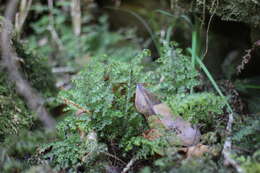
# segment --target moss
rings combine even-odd
[[[32,52],[28,51],[27,47],[23,45],[16,41],[14,41],[14,43],[18,57],[22,58],[23,62],[21,65],[23,73],[28,81],[31,83],[32,87],[36,89],[45,96],[51,96],[55,95],[56,92],[57,94],[57,90],[55,87],[55,79],[48,64],[48,59],[45,57],[39,57],[35,54]]]
[[[25,128],[29,128],[32,124],[34,117],[30,113],[26,107],[24,102],[23,101],[14,91],[15,91],[14,87],[10,84],[9,84],[7,79],[5,75],[7,75],[1,71],[0,74],[0,104],[0,135],[2,140],[3,140],[5,135],[18,134],[19,130]]]
[[[28,129],[32,127],[33,123],[36,119],[32,113],[28,109],[23,99],[16,93],[14,85],[10,82],[4,68],[1,68],[0,71],[0,134],[2,141],[5,135],[18,134],[21,129]],[[19,42],[13,41],[18,55],[21,59],[21,66],[22,72],[25,77],[31,84],[35,88],[45,97],[53,96],[56,92],[54,76],[53,76],[49,67],[48,66],[46,59],[37,57],[30,52],[26,51],[26,50]]]
[[[6,137],[5,141],[1,143],[0,148],[0,168],[1,172],[6,173],[12,173],[16,172],[19,173],[33,165],[37,162],[37,160],[34,156],[34,155],[37,151],[37,147],[43,143],[49,140],[53,140],[54,137],[55,139],[55,133],[49,133],[42,131],[34,131],[32,132],[27,130],[23,130],[19,129],[19,134],[15,135],[10,135]]]
[[[252,25],[250,26],[260,27],[260,12],[259,14],[260,8],[260,3],[256,0],[221,0],[223,1],[215,0],[205,1],[206,3],[205,2],[204,4],[204,0],[196,0],[195,3],[194,2],[195,1],[180,0],[182,1],[177,1],[181,6],[185,6],[185,4],[189,3],[194,3],[195,7],[196,12],[201,13],[203,10],[204,6],[206,7],[207,11],[211,14],[213,14],[217,8],[216,15],[220,17],[221,17],[222,20],[227,21],[233,21],[246,23]]]

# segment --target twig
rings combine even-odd
[[[13,21],[14,15],[16,11],[17,7],[17,0],[9,0],[7,6],[5,13],[5,19],[2,20],[2,25],[1,40],[0,44],[2,52],[2,56],[3,62],[8,74],[9,78],[15,85],[17,93],[23,97],[24,98],[27,105],[31,110],[37,114],[39,118],[43,123],[45,127],[51,130],[54,129],[55,125],[55,121],[49,114],[45,108],[43,99],[39,94],[37,91],[32,88],[27,80],[25,80],[21,73],[20,74],[18,63],[15,62],[15,59],[19,59],[12,45],[12,38],[11,40],[13,28],[11,21]]]
[[[53,73],[75,73],[76,70],[74,68],[67,66],[63,67],[54,67],[52,70]]]
[[[200,31],[202,31],[202,27],[203,27],[205,23],[206,9],[206,0],[203,0],[203,9],[202,20],[200,28]]]
[[[203,56],[202,60],[203,59],[206,57],[208,50],[209,35],[209,31],[212,20],[217,10],[218,4],[219,3],[218,0],[214,0],[212,4],[212,7],[213,9],[216,1],[216,6],[214,11],[213,12],[213,13],[210,17],[207,27],[206,36],[206,46],[205,51],[203,55]]]
[[[115,159],[115,160],[119,161],[123,164],[127,164],[125,162],[116,156],[110,153],[106,152],[101,152],[104,154],[110,157]]]
[[[233,119],[234,121],[233,113],[229,113],[229,117],[226,129],[227,135],[228,135],[224,143],[224,144],[223,148],[222,153],[224,157],[224,165],[230,165],[234,167],[238,173],[244,173],[244,171],[238,164],[231,156],[231,149],[232,141],[231,137],[232,127]]]
[[[125,167],[121,173],[124,173],[128,172],[133,165],[134,163],[137,159],[136,157],[133,157],[128,163]]]
[[[78,104],[77,104],[72,101],[65,98],[62,98],[65,103],[66,104],[71,105],[77,108],[79,108],[77,109],[84,111],[81,113],[85,112],[90,114],[92,113],[88,110],[84,108]]]
[[[58,46],[59,50],[64,50],[64,47],[62,42],[59,38],[58,34],[55,29],[52,25],[50,25],[46,28],[50,31],[51,35],[52,38]]]
[[[30,9],[31,8],[32,0],[21,0],[19,11],[19,13],[17,13],[15,17],[16,17],[15,20],[15,28],[18,33],[18,37],[19,39],[22,29],[22,28],[27,17]]]
[[[46,28],[50,31],[51,35],[51,36],[53,40],[57,45],[59,49],[60,50],[64,50],[64,47],[62,42],[59,38],[58,34],[55,29],[54,24],[53,8],[53,0],[48,0],[48,7],[50,12],[49,13],[49,26]]]
[[[77,36],[79,36],[81,32],[81,13],[80,4],[80,0],[72,0],[71,3],[71,12],[72,22],[74,34]]]

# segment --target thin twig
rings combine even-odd
[[[200,28],[201,32],[202,30],[202,29],[205,23],[206,9],[206,0],[203,0],[203,9],[202,20]]]
[[[57,31],[55,30],[54,23],[53,8],[53,0],[48,0],[49,16],[49,25],[47,29],[50,31],[52,39],[57,45],[59,49],[60,50],[64,50],[64,47],[62,42],[59,38]]]
[[[223,148],[222,153],[224,157],[224,164],[228,166],[229,165],[233,166],[236,170],[239,173],[244,173],[244,171],[236,161],[232,158],[231,153],[232,137],[231,139],[232,128],[232,124],[234,119],[233,114],[234,113],[229,113],[229,117],[226,129],[227,135],[228,135],[224,143],[224,144]]]
[[[125,162],[116,156],[110,153],[106,152],[101,152],[104,154],[110,157],[115,159],[115,160],[119,161],[124,164],[126,164],[126,162]]]
[[[71,3],[71,12],[72,22],[74,34],[77,36],[79,36],[81,32],[81,13],[80,4],[80,0],[72,0]]]
[[[133,157],[128,163],[125,167],[121,173],[124,173],[128,172],[133,165],[134,163],[137,159],[136,157]]]
[[[64,47],[62,42],[59,38],[58,34],[55,29],[52,25],[49,25],[47,29],[50,31],[51,35],[51,36],[53,40],[57,45],[59,49],[60,50],[64,50]]]
[[[77,109],[84,111],[81,113],[85,112],[90,114],[92,113],[88,110],[84,108],[78,104],[77,104],[72,101],[65,98],[62,98],[65,103],[66,104],[71,105],[77,108],[79,108]]]
[[[43,99],[36,90],[33,89],[28,82],[19,71],[19,64],[14,60],[19,59],[15,50],[13,47],[12,42],[12,38],[13,27],[11,21],[13,21],[17,8],[17,5],[18,1],[16,0],[9,0],[7,6],[5,13],[5,19],[2,20],[2,24],[1,41],[0,43],[1,45],[3,64],[7,71],[9,78],[15,85],[17,93],[23,97],[24,98],[27,105],[31,110],[37,114],[39,118],[43,123],[45,127],[51,130],[54,129],[55,125],[55,121],[49,114],[45,108]]]
[[[218,4],[219,3],[218,0],[214,0],[212,4],[212,8],[214,8],[215,2],[217,3],[215,9],[210,17],[207,27],[206,36],[206,46],[205,51],[202,58],[203,59],[206,57],[208,50],[209,34],[209,31],[212,20],[217,10]]]
[[[67,66],[63,67],[54,67],[52,70],[53,73],[75,73],[76,70],[74,68]]]
[[[15,24],[15,28],[18,34],[18,38],[19,38],[22,31],[23,26],[26,19],[30,10],[32,2],[32,0],[21,0],[19,11],[16,15]]]

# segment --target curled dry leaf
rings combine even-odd
[[[201,134],[199,130],[195,127],[192,126],[189,122],[185,121],[182,117],[173,115],[169,107],[165,103],[161,103],[161,101],[153,94],[146,89],[144,88],[142,84],[137,84],[136,90],[135,103],[135,104],[137,111],[145,115],[146,119],[151,116],[154,115],[158,115],[160,121],[157,121],[157,123],[160,123],[160,127],[162,125],[168,130],[174,132],[174,134],[172,134],[178,137],[180,141],[183,146],[190,146],[198,144],[199,140],[200,140]]]
[[[135,106],[138,112],[142,113],[143,114],[147,117],[155,114],[153,109],[153,105],[156,105],[161,103],[159,99],[156,98],[156,96],[144,88],[142,84],[137,84],[136,89],[135,102]]]

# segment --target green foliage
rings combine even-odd
[[[54,135],[49,133],[45,133],[40,131],[36,131],[32,132],[25,130],[21,130],[21,128],[18,135],[11,135],[5,138],[5,140],[1,143],[0,150],[0,170],[5,173],[21,172],[23,170],[30,167],[33,163],[33,160],[31,160],[32,156],[35,152],[36,148],[40,146],[42,142],[51,139]]]
[[[80,74],[73,80],[74,88],[68,91],[61,92],[60,95],[65,98],[79,105],[84,109],[89,110],[91,113],[84,116],[88,116],[85,122],[88,127],[83,127],[83,129],[91,129],[97,132],[99,137],[103,138],[107,141],[112,140],[117,140],[121,138],[124,140],[128,140],[131,136],[140,134],[140,132],[145,128],[142,116],[135,111],[134,103],[131,101],[134,96],[135,90],[135,84],[139,82],[143,83],[148,79],[142,72],[142,67],[140,64],[142,58],[148,55],[148,52],[144,52],[143,54],[133,59],[131,63],[123,63],[125,62],[114,61],[106,65],[103,63],[95,61],[90,62]],[[70,105],[70,110],[76,112],[78,109]],[[67,132],[71,133],[70,128]],[[72,121],[67,123],[76,123]]]
[[[222,20],[231,21],[243,22],[249,24],[253,26],[259,27],[260,25],[259,21],[260,17],[259,15],[260,5],[258,1],[256,0],[222,0],[224,1],[211,0],[206,2],[202,0],[197,0],[196,3],[196,12],[201,13],[203,8],[206,7],[208,11],[212,14],[215,13],[219,16],[220,16]],[[185,4],[188,2],[182,1],[176,3]]]
[[[103,63],[95,61],[90,62],[82,72],[73,80],[74,88],[68,91],[61,92],[61,96],[66,98],[79,105],[83,108],[92,112],[88,115],[90,119],[88,126],[95,131],[102,137],[113,139],[121,138],[127,140],[131,137],[139,134],[144,128],[144,124],[142,116],[135,111],[134,104],[131,100],[134,96],[135,90],[135,85],[138,83],[149,83],[151,89],[165,96],[170,93],[173,94],[181,90],[185,90],[189,89],[199,82],[195,78],[197,74],[188,63],[189,63],[188,58],[182,55],[180,50],[169,47],[164,49],[164,54],[158,61],[160,64],[158,68],[154,71],[144,72],[141,64],[141,60],[148,55],[147,51],[133,59],[130,63],[126,63],[112,60],[106,65]],[[71,105],[71,110],[75,111],[78,109]],[[177,66],[181,68],[171,68]]]
[[[198,73],[191,65],[190,57],[183,55],[181,49],[176,48],[174,44],[163,46],[161,56],[156,62],[157,67],[153,70],[148,70],[142,66],[143,59],[149,56],[149,51],[145,50],[137,56],[133,58],[128,63],[112,58],[105,60],[97,58],[90,61],[86,66],[73,80],[73,88],[67,91],[61,91],[59,97],[62,101],[67,100],[68,108],[68,116],[58,124],[57,130],[60,138],[56,141],[47,145],[47,148],[52,147],[51,151],[44,158],[52,158],[51,163],[53,166],[64,167],[71,167],[74,165],[84,165],[81,159],[83,157],[82,153],[87,153],[89,146],[85,144],[82,138],[93,131],[97,133],[98,138],[100,142],[104,142],[108,144],[112,141],[117,144],[124,152],[119,155],[123,158],[128,151],[133,151],[132,154],[139,158],[145,158],[156,153],[162,153],[168,145],[167,141],[164,137],[151,141],[142,137],[141,134],[148,129],[147,125],[142,115],[135,110],[134,102],[135,88],[137,83],[145,83],[149,89],[161,96],[161,100],[171,100],[175,94],[179,99],[184,107],[177,110],[185,115],[192,117],[194,121],[198,116],[202,120],[207,120],[214,114],[220,113],[223,106],[220,98],[208,93],[190,95],[185,95],[190,89],[201,83],[197,80]],[[86,112],[77,116],[79,110]],[[192,113],[192,108],[196,107],[195,113]],[[189,108],[185,108],[185,103]]]
[[[254,151],[258,150],[260,147],[260,138],[259,134],[260,128],[260,122],[259,117],[256,116],[248,117],[244,120],[246,121],[240,122],[238,121],[234,128],[235,132],[233,137],[234,143],[247,150]]]
[[[246,172],[251,173],[258,173],[260,170],[260,150],[258,150],[260,149],[256,150],[252,156],[244,156],[246,155],[238,157],[237,156],[236,160],[239,161],[242,167]]]
[[[214,162],[211,157],[208,156],[200,158],[194,158],[186,159],[182,161],[178,161],[180,160],[180,156],[176,155],[172,157],[165,157],[157,160],[152,164],[154,165],[153,169],[144,168],[147,170],[143,170],[139,172],[142,173],[154,173],[158,172],[165,173],[170,173],[174,172],[179,173],[187,173],[191,172],[196,173],[210,173],[212,172],[223,173],[227,172],[227,169],[223,167],[223,166],[219,164]]]
[[[57,170],[65,170],[65,169],[69,172],[73,171],[72,172],[76,171],[79,166],[84,166],[85,169],[90,169],[94,165],[96,161],[101,162],[102,160],[102,156],[101,154],[107,151],[106,146],[102,144],[98,144],[96,140],[92,139],[84,138],[80,138],[79,135],[74,134],[66,137],[63,140],[54,142],[47,144],[42,148],[42,152],[46,152],[45,149],[46,150],[51,150],[51,152],[47,152],[47,153],[48,154],[42,154],[41,160],[48,160],[50,164],[50,166],[52,166]]]
[[[179,115],[190,121],[194,123],[202,122],[207,124],[209,125],[213,123],[214,121],[214,116],[218,115],[223,113],[223,108],[225,104],[225,103],[222,98],[212,93],[208,93],[204,92],[206,93],[196,93],[187,95],[185,94],[179,94],[168,98],[167,102],[170,106],[172,110],[175,115]]]
[[[10,135],[17,134],[21,128],[29,128],[32,124],[34,117],[30,114],[23,101],[14,91],[15,91],[14,87],[10,84],[8,84],[6,76],[3,71],[0,71],[0,101],[0,135],[2,139],[0,141],[4,140],[5,135]]]
[[[109,56],[118,58],[122,60],[123,55],[124,60],[128,60],[139,51],[138,40],[134,34],[134,30],[129,29],[116,32],[109,31],[108,18],[105,16],[100,17],[96,23],[93,22],[91,15],[85,13],[82,19],[82,32],[80,36],[76,36],[73,32],[72,27],[68,24],[71,20],[70,16],[59,7],[54,7],[53,12],[53,22],[49,20],[49,15],[42,15],[38,21],[31,24],[31,27],[35,33],[28,38],[28,42],[32,50],[37,49],[37,53],[43,56],[50,57],[54,54],[54,60],[61,64],[82,65],[82,62],[86,63],[91,57],[103,57],[105,54]],[[49,11],[46,6],[39,4],[33,5],[33,10],[39,15]],[[52,35],[55,30],[59,38],[54,39]],[[53,25],[54,30],[50,30],[50,25]],[[61,6],[67,4],[60,4]]]
[[[160,58],[151,66],[144,65],[143,60],[151,54],[146,50],[134,57],[139,52],[138,41],[133,30],[120,30],[120,32],[110,32],[106,16],[101,16],[95,24],[89,15],[84,15],[81,35],[76,37],[70,25],[68,25],[71,21],[68,13],[61,10],[61,5],[69,5],[69,3],[57,3],[52,12],[54,16],[54,21],[50,21],[48,8],[38,3],[32,8],[37,15],[38,21],[30,24],[34,34],[29,36],[27,48],[14,41],[17,53],[22,58],[21,63],[22,71],[27,80],[46,97],[53,96],[56,91],[54,85],[55,81],[47,64],[47,57],[52,57],[51,61],[56,65],[73,64],[88,64],[74,77],[71,90],[61,91],[58,98],[62,103],[66,102],[68,115],[57,125],[57,134],[47,134],[40,132],[23,132],[24,129],[31,129],[35,120],[33,114],[28,110],[23,101],[15,92],[14,87],[8,81],[6,75],[1,68],[0,77],[0,135],[1,139],[0,156],[0,170],[4,172],[19,172],[33,165],[42,164],[31,168],[28,172],[42,172],[46,169],[52,173],[51,167],[60,172],[103,172],[106,164],[106,157],[111,146],[115,147],[118,153],[115,157],[127,159],[134,157],[151,161],[156,158],[149,157],[157,154],[162,155],[166,153],[166,157],[156,160],[152,165],[151,169],[147,167],[142,172],[223,172],[227,172],[222,163],[217,163],[214,158],[207,155],[200,158],[183,159],[175,146],[169,147],[167,135],[151,141],[141,136],[148,128],[147,123],[141,114],[136,111],[134,104],[135,88],[137,83],[142,83],[170,106],[174,114],[179,115],[196,124],[201,123],[205,126],[214,130],[204,134],[202,141],[212,145],[220,141],[217,132],[220,128],[216,124],[223,123],[217,115],[223,114],[223,108],[226,103],[224,96],[202,62],[198,57],[197,33],[193,31],[193,43],[191,57],[187,56],[174,44],[169,44],[172,30],[176,22],[176,18],[166,32],[166,42],[160,47],[158,39],[154,33],[150,33],[159,51]],[[259,172],[259,120],[247,119],[245,128],[237,120],[235,134],[233,138],[235,144],[249,151],[252,156],[245,156],[238,152],[236,158],[245,170],[249,172]],[[237,5],[246,5],[241,1],[234,0],[226,3],[224,8],[221,4],[217,14],[227,20],[243,21],[250,17],[249,23],[260,24],[252,20],[259,17],[245,14],[244,9],[253,7],[252,12],[259,8],[258,4],[252,6],[253,1],[247,4],[240,14]],[[221,98],[209,92],[195,93],[194,88],[202,83],[198,78],[199,72],[195,69],[196,59],[200,68],[204,71],[216,89],[220,93]],[[202,1],[196,1],[198,5],[205,5],[212,12],[211,4],[201,4]],[[34,51],[45,58],[39,58],[30,52]],[[53,38],[53,32],[57,32],[58,38]],[[7,137],[10,133],[17,135]],[[221,14],[223,9],[226,14]]]
[[[260,123],[259,116],[257,115],[250,115],[250,117],[245,117],[245,120],[241,121],[241,120],[237,118],[237,120],[234,126],[233,145],[234,145],[239,149],[236,149],[234,153],[234,157],[246,172],[255,173],[260,171],[260,149],[259,151],[260,145],[260,138],[259,134],[260,130]]]
[[[28,46],[30,46],[28,44],[24,46],[20,43],[16,41],[14,41],[14,43],[18,57],[22,59],[21,67],[23,74],[27,80],[31,83],[32,87],[38,90],[43,96],[48,97],[54,96],[57,91],[55,87],[55,80],[54,76],[51,71],[50,67],[48,63],[48,59],[46,57],[42,57],[38,55],[37,56],[35,52],[29,50]]]
[[[27,131],[31,129],[38,123],[36,118],[32,112],[28,109],[23,99],[16,92],[14,84],[10,82],[8,75],[3,66],[0,69],[0,170],[7,173],[20,172],[30,166],[29,159],[35,151],[37,146],[44,140],[48,139],[43,133]],[[47,62],[46,59],[40,58],[34,54],[19,42],[13,39],[13,46],[19,58],[16,63],[20,65],[21,74],[25,77],[26,80],[46,98],[55,95],[53,94],[57,91],[54,85],[55,81]]]
[[[128,139],[127,144],[125,148],[126,151],[133,151],[137,148],[138,148],[138,152],[136,153],[136,157],[138,157],[140,159],[146,159],[150,156],[158,154],[162,154],[161,155],[165,154],[166,149],[169,145],[165,137],[161,137],[153,140],[150,140],[140,136],[136,136],[138,137],[132,137],[129,141]],[[172,149],[174,149],[173,147]]]
[[[178,48],[176,44],[174,43],[165,43],[161,48],[161,57],[156,62],[160,65],[155,69],[157,70],[151,72],[151,76],[155,89],[160,89],[160,94],[164,96],[169,96],[169,94],[172,95],[178,93],[184,93],[190,90],[195,86],[200,85],[200,81],[196,78],[198,78],[198,73],[194,68],[191,63],[191,58],[183,54],[182,49]]]
[[[0,115],[0,135],[3,137],[8,134],[15,134],[19,133],[19,130],[29,128],[33,125],[33,123],[36,119],[32,113],[28,109],[22,98],[16,93],[14,85],[9,81],[7,74],[2,67],[0,70]],[[54,93],[57,91],[55,87],[55,81],[53,76],[47,63],[46,59],[38,57],[31,52],[26,50],[26,48],[22,46],[19,42],[15,41],[14,40],[14,44],[18,55],[18,57],[22,59],[17,63],[21,64],[22,73],[25,77],[31,84],[35,88],[42,94],[46,97],[54,96]]]
[[[105,166],[101,164],[105,159],[105,153],[107,153],[107,148],[105,144],[99,143],[96,139],[95,133],[90,129],[89,124],[90,118],[84,114],[81,116],[68,116],[62,121],[58,124],[57,128],[57,132],[58,138],[51,142],[46,144],[42,145],[38,156],[40,159],[39,163],[44,163],[48,160],[49,165],[53,167],[57,171],[65,170],[68,172],[76,172],[79,167],[81,167],[88,172],[100,172]]]

